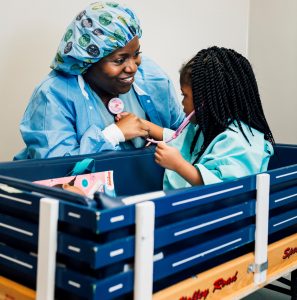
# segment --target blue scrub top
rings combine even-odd
[[[43,158],[95,153],[106,150],[115,150],[142,147],[144,143],[136,140],[127,142],[114,146],[103,136],[102,130],[113,121],[113,117],[107,114],[107,110],[102,108],[102,104],[100,99],[90,88],[86,83],[83,92],[80,86],[76,75],[69,75],[56,71],[52,71],[35,90],[31,98],[20,125],[21,134],[27,147],[16,155],[14,159]],[[135,76],[133,87],[128,93],[120,96],[126,102],[127,111],[131,112],[140,117],[145,117],[152,122],[160,126],[173,129],[177,128],[185,117],[181,105],[177,99],[173,84],[165,73],[150,59],[143,57],[142,62]]]
[[[252,134],[246,124],[242,122],[241,125],[250,143],[249,144],[239,129],[235,124],[231,124],[229,129],[228,129],[214,138],[197,162],[194,165],[201,174],[204,184],[210,184],[217,183],[267,171],[269,160],[274,152],[271,143],[264,139],[264,134],[252,128]],[[190,148],[194,136],[199,127],[192,124],[191,123],[182,133],[178,138],[168,144],[179,149],[184,159],[191,163],[194,162],[203,143],[203,137],[201,133],[199,138],[191,155]],[[183,188],[192,186],[186,180],[175,172],[166,169],[164,176],[163,186],[165,190]],[[172,130],[164,130],[164,141],[172,135]]]

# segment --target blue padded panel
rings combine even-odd
[[[132,195],[154,191],[162,189],[162,184],[164,169],[154,162],[154,146],[138,150],[116,151],[108,151],[96,154],[75,156],[71,157],[64,157],[45,159],[28,160],[11,162],[0,163],[0,175],[8,176],[25,180],[33,181],[66,176],[73,168],[76,162],[83,160],[85,158],[93,158],[95,161],[95,171],[114,170],[114,181],[116,185],[116,189],[117,195]]]
[[[297,157],[296,153],[297,149],[297,145],[293,145],[277,144],[275,148],[275,153],[270,160],[268,169],[270,170],[287,166],[295,164],[297,164]]]

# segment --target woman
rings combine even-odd
[[[90,5],[75,18],[69,26],[60,44],[55,58],[51,66],[53,70],[34,91],[21,123],[20,128],[22,135],[27,147],[17,155],[14,159],[44,158],[94,153],[106,150],[130,149],[143,147],[145,143],[144,138],[148,136],[151,122],[163,127],[176,129],[184,117],[181,106],[177,102],[173,86],[170,80],[158,66],[146,57],[141,59],[139,40],[141,36],[141,30],[137,17],[130,9],[113,2],[98,2]],[[125,110],[130,113],[115,122],[115,114]]]

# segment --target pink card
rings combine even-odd
[[[87,174],[72,176],[43,180],[39,181],[35,181],[35,183],[52,187],[62,188],[63,189],[83,195],[90,197],[94,197],[93,196],[96,191],[105,193],[110,196],[115,196],[115,191],[113,177],[113,171],[103,171],[99,172]]]

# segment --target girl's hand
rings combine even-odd
[[[155,156],[155,161],[160,165],[165,168],[170,169],[177,172],[186,161],[184,159],[180,153],[179,150],[173,147],[169,146],[165,143],[163,142],[159,142],[156,149]]]
[[[122,132],[124,136],[126,141],[132,139],[136,137],[142,137],[147,138],[149,135],[150,129],[148,125],[142,119],[131,113],[126,112],[118,115],[117,118],[119,115],[119,121],[116,122],[116,124]]]
[[[192,185],[203,185],[203,179],[201,175],[199,170],[194,167],[191,163],[187,162],[176,148],[169,146],[163,142],[159,142],[156,149],[155,156],[155,161],[160,165],[165,168],[172,170],[176,172]]]

